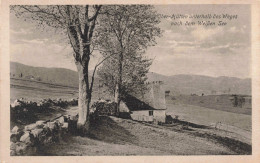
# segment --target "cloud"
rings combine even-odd
[[[24,40],[19,40],[22,42],[28,44],[43,44],[47,41],[49,40],[47,39],[36,39],[28,40],[22,39]]]
[[[223,27],[209,28],[207,28],[199,26],[200,27],[195,28],[191,33],[193,37],[197,40],[201,41],[207,39],[216,35],[223,32]]]
[[[206,27],[202,26],[198,27],[186,26],[174,26],[170,24],[175,20],[165,19],[158,25],[164,30],[163,36],[157,40],[158,44],[156,46],[148,48],[147,55],[151,58],[155,58],[150,71],[152,71],[167,75],[171,75],[185,73],[201,74],[213,76],[228,75],[247,77],[249,67],[250,53],[250,5],[246,11],[244,5],[234,5],[232,6],[222,5],[162,5],[160,11],[163,14],[173,15],[171,14],[183,14],[210,13],[218,13],[223,12],[223,7],[227,13],[239,15],[238,20],[230,21],[228,25],[224,27]],[[70,46],[67,42],[66,35],[60,35],[48,28],[44,31],[29,23],[11,17],[10,23],[11,33],[10,31],[11,46],[10,50],[11,56],[11,60],[21,62],[30,65],[48,67],[63,67],[75,69],[75,64],[73,63],[72,50]],[[90,65],[93,68],[99,57],[92,57]],[[182,21],[192,21],[188,19]],[[244,67],[240,70],[238,67]]]
[[[233,54],[234,52],[232,48],[231,49],[230,45],[222,45],[224,46],[220,45],[222,46],[217,46],[209,48],[206,49],[206,50],[216,54]]]
[[[232,33],[245,33],[246,26],[244,25],[241,27],[232,26],[228,31]]]
[[[37,40],[32,40],[22,44],[12,44],[10,47],[10,57],[11,61],[19,62],[22,63],[35,66],[42,67],[65,67],[73,69],[75,67],[73,62],[73,58],[71,54],[71,50],[72,51],[70,47],[65,47],[58,44],[55,44],[49,45]]]

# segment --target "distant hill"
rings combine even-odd
[[[160,80],[164,82],[166,89],[170,90],[173,95],[184,94],[194,94],[201,95],[203,92],[205,95],[212,94],[238,94],[251,95],[251,79],[247,78],[248,79],[243,79],[232,77],[227,77],[223,76],[219,77],[213,77],[198,75],[180,75],[166,76],[159,74],[151,72],[149,73],[148,74],[148,81],[153,81]]]
[[[251,79],[243,79],[232,77],[213,77],[197,75],[179,75],[167,76],[151,72],[148,75],[148,81],[154,81],[159,80],[164,82],[166,90],[170,90],[172,95],[187,94],[194,94],[201,95],[203,92],[205,95],[210,94],[240,94],[251,95]],[[59,84],[78,87],[78,75],[76,71],[71,70],[63,68],[55,68],[35,67],[22,64],[14,62],[10,62],[10,69],[11,77],[20,78],[24,78],[57,84]]]
[[[70,86],[74,86],[78,87],[78,75],[76,71],[71,70],[63,68],[52,68],[40,67],[36,67],[30,66],[15,62],[10,62],[10,69],[11,77],[17,77],[31,79],[46,82],[57,84],[61,84]]]

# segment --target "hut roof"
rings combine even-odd
[[[165,109],[158,109],[154,108],[148,104],[133,96],[129,94],[128,94],[123,98],[122,99],[122,100],[127,106],[130,111],[134,111],[149,110],[167,110]]]

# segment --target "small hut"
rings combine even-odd
[[[127,95],[123,98],[121,103],[120,106],[120,112],[129,112],[132,119],[138,121],[150,122],[154,122],[156,123],[158,122],[165,123],[166,119],[166,112],[165,95],[165,91],[162,86],[162,82],[151,82],[153,83],[149,83],[148,88],[149,88],[146,94],[143,97],[145,98],[138,98],[132,95]]]

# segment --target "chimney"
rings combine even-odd
[[[165,94],[165,90],[163,84],[163,82],[161,81],[154,81],[149,84],[148,83],[148,88],[149,90],[146,95],[145,102],[149,104],[151,106],[156,109],[166,109]]]

